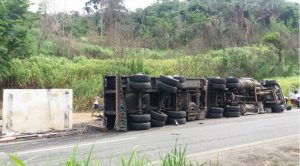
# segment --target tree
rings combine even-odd
[[[264,37],[264,41],[269,44],[272,44],[276,49],[277,47],[278,53],[278,60],[277,65],[275,65],[273,69],[272,69],[270,73],[273,74],[273,73],[278,65],[280,65],[282,62],[283,57],[282,56],[282,50],[284,49],[285,45],[283,41],[284,40],[280,38],[280,34],[275,32],[276,33],[269,34]]]
[[[123,13],[122,15],[122,13],[127,12],[126,8],[124,7],[123,0],[89,0],[85,5],[85,10],[89,13],[94,13],[95,15],[100,17],[100,23],[99,21],[100,27],[100,32],[102,37],[104,30],[108,30],[108,32],[112,32],[115,26],[116,22],[122,20]]]
[[[25,26],[29,24],[28,23],[26,17],[27,10],[29,6],[29,0],[2,0],[0,3],[0,80],[3,80],[8,74],[9,64],[9,60],[16,57],[24,58],[30,54],[30,45],[28,37],[28,27]]]

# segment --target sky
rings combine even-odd
[[[89,1],[87,0],[46,0],[50,2],[51,7],[50,11],[54,13],[64,11],[68,12],[73,10],[81,12],[84,10],[82,9],[85,5],[85,2]],[[137,8],[144,8],[150,5],[156,1],[157,0],[124,0],[124,3],[127,9],[133,11]],[[29,10],[34,12],[37,11],[39,3],[43,0],[30,0],[30,1],[32,4]],[[298,2],[299,4],[299,0],[287,0],[285,1],[294,2]]]
[[[71,11],[73,10],[82,12],[83,10],[81,9],[85,6],[85,2],[89,1],[87,0],[46,0],[50,2],[51,7],[50,11],[54,12],[67,11]],[[133,11],[137,8],[144,8],[152,4],[156,0],[124,0],[124,3],[127,9]],[[30,0],[31,4],[32,4],[29,9],[31,11],[36,11],[38,8],[38,6],[42,0]]]

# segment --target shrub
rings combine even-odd
[[[84,54],[90,57],[97,58],[105,59],[106,58],[110,58],[112,56],[113,52],[113,51],[107,48],[103,48],[99,46],[95,45],[89,45],[87,44],[83,46],[83,48]]]

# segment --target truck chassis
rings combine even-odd
[[[250,113],[276,113],[283,112],[285,101],[279,84],[274,80],[267,80],[260,83],[251,78],[242,78],[230,77],[223,79],[218,77],[208,78],[188,78],[177,76],[172,77],[168,76],[152,77],[145,75],[140,74],[129,76],[104,76],[104,125],[109,129],[113,129],[118,131],[137,130],[145,130],[154,127],[161,127],[167,124],[175,124],[177,125],[184,124],[188,121],[199,120],[207,118],[237,117]]]

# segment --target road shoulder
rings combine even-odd
[[[299,135],[291,135],[293,136],[288,136],[275,139],[268,140],[260,142],[247,144],[243,145],[216,150],[194,154],[189,155],[190,160],[195,161],[199,163],[206,163],[209,165],[218,165],[218,164],[231,166],[254,165],[299,165]]]

